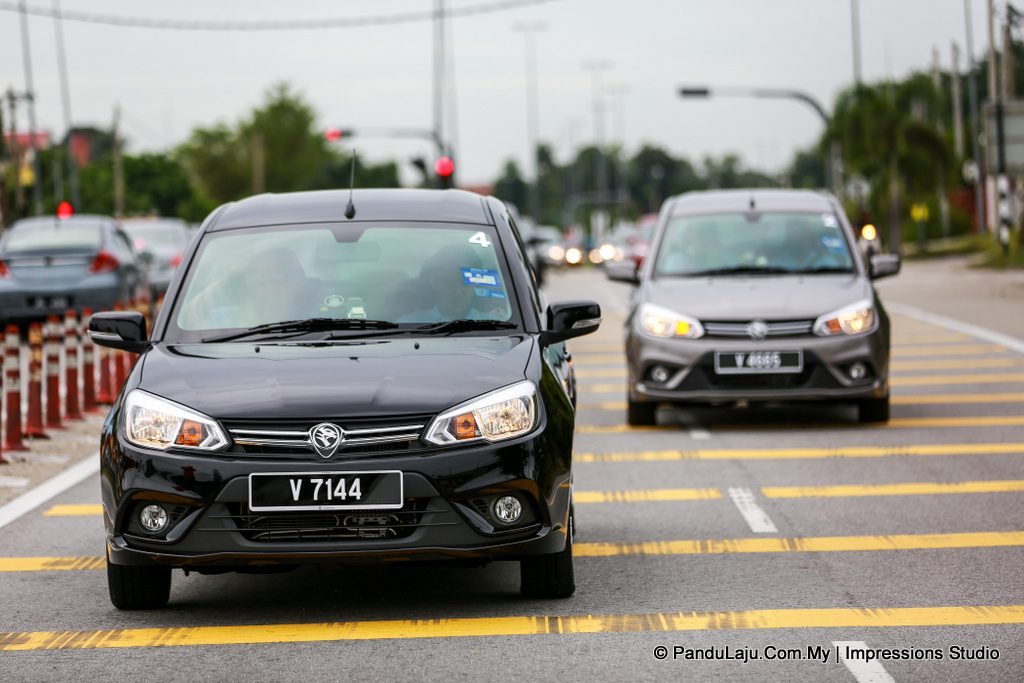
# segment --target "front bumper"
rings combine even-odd
[[[571,495],[571,445],[563,454],[554,436],[540,431],[513,443],[415,455],[376,457],[296,460],[251,456],[240,458],[162,453],[134,448],[108,432],[101,454],[102,493],[109,560],[116,564],[160,564],[198,569],[241,568],[384,561],[517,559],[524,556],[558,552],[564,548]],[[311,472],[402,470],[406,505],[399,511],[253,513],[248,510],[248,474],[252,472],[292,472],[305,469]],[[521,524],[504,529],[491,518],[485,501],[512,492],[527,505]],[[150,502],[158,502],[170,510],[172,523],[163,537],[145,534],[136,520],[139,509]],[[352,521],[373,518],[372,526]]]
[[[681,401],[718,402],[741,400],[841,400],[886,397],[889,392],[889,340],[887,328],[881,326],[864,335],[837,337],[786,337],[757,341],[707,337],[695,340],[653,339],[631,331],[626,343],[630,400],[637,402]],[[720,375],[715,371],[714,358],[716,352],[787,351],[802,350],[804,367],[800,373]],[[856,362],[867,367],[867,375],[861,380],[851,380],[848,370]],[[652,369],[660,365],[668,369],[670,376],[666,382],[655,382],[651,376]]]

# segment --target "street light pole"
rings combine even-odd
[[[860,19],[859,4],[859,0],[851,0],[851,24],[853,57],[854,79],[856,85],[860,85],[862,80],[861,61]]]
[[[536,34],[546,29],[544,22],[525,22],[516,24],[514,28],[524,34],[526,57],[526,124],[528,152],[527,159],[533,179],[533,186],[530,195],[530,210],[533,218],[539,222],[540,196],[538,144],[539,126],[539,106],[537,90],[537,70]]]
[[[41,186],[42,178],[40,154],[36,138],[37,130],[35,111],[35,94],[33,80],[26,5],[25,0],[20,0],[19,5],[21,37],[22,41],[23,64],[26,84],[26,96],[29,125],[29,145],[33,152],[33,168],[35,177],[33,185],[33,207],[35,215],[42,215],[42,201]]]
[[[794,89],[772,88],[736,87],[711,88],[707,86],[687,86],[679,88],[679,95],[684,98],[698,98],[707,99],[713,96],[744,97],[796,100],[812,108],[822,121],[827,133],[831,121],[830,117],[822,104],[808,93]],[[840,151],[838,142],[831,142],[829,149],[829,153],[827,161],[827,175],[829,184],[834,192],[840,193],[839,171]]]
[[[979,117],[978,94],[975,67],[972,21],[971,0],[964,0],[966,43],[968,75],[968,86],[972,148],[972,153],[977,175],[975,179],[975,205],[977,226],[978,232],[987,231],[984,191],[986,180],[986,175],[981,159],[979,139]]]
[[[54,22],[55,40],[58,62],[58,70],[61,86],[61,94],[62,108],[66,134],[66,145],[67,169],[72,203],[76,210],[81,210],[79,184],[75,160],[72,154],[71,137],[71,109],[64,36],[62,24],[61,8],[59,0],[54,0]]]
[[[603,61],[591,61],[584,63],[583,68],[592,74],[592,88],[594,127],[594,142],[597,153],[596,184],[595,191],[598,205],[604,207],[607,184],[607,167],[604,146],[605,133],[604,128],[604,85],[602,74],[611,68],[611,62]]]

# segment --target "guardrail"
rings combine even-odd
[[[51,438],[52,433],[64,429],[65,423],[81,420],[105,406],[112,405],[121,391],[137,359],[135,354],[94,346],[87,332],[92,311],[86,308],[80,316],[76,310],[67,310],[63,318],[51,315],[45,323],[34,322],[24,325],[8,324],[3,331],[3,360],[0,375],[0,395],[3,404],[0,413],[0,427],[3,433],[0,443],[0,464],[8,463],[3,454],[28,450],[26,441]],[[133,302],[117,306],[118,310],[139,310],[151,321],[162,302],[162,298],[151,311],[148,302]],[[28,381],[23,393],[22,373],[27,373]]]

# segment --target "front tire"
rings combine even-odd
[[[565,548],[560,552],[526,558],[520,561],[521,591],[522,596],[528,598],[553,599],[568,598],[574,594],[575,588],[573,554],[574,516],[570,513],[569,526],[566,531],[567,535]]]
[[[163,566],[137,566],[112,564],[108,558],[107,565],[108,588],[111,602],[118,610],[144,610],[161,608],[168,603],[171,584],[171,568]]]
[[[890,417],[890,396],[879,399],[864,399],[858,402],[858,421],[862,423],[884,423],[889,421]]]
[[[657,403],[644,403],[628,400],[627,407],[627,423],[631,426],[656,426],[656,415]]]

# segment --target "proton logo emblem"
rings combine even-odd
[[[746,332],[752,340],[757,341],[763,340],[768,335],[768,326],[764,321],[756,320],[749,323],[746,328]]]
[[[321,423],[311,428],[309,432],[309,440],[315,450],[321,457],[326,459],[333,456],[342,442],[344,437],[342,430],[334,424],[328,423]]]

